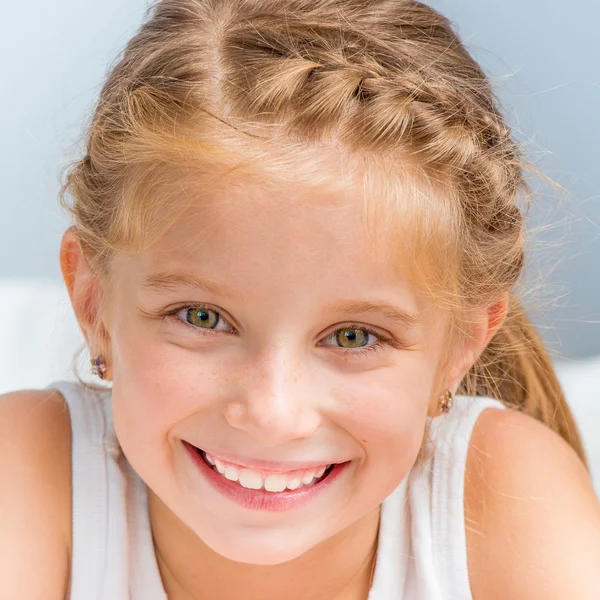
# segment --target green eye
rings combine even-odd
[[[336,335],[336,340],[340,345],[341,347],[350,349],[364,347],[368,342],[369,331],[361,329],[348,328],[346,329],[340,329]]]
[[[186,312],[185,317],[187,322],[199,328],[214,329],[219,321],[219,316],[217,312],[209,309],[199,308],[189,308]]]

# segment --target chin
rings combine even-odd
[[[323,540],[304,538],[302,529],[279,529],[275,528],[265,529],[258,527],[228,525],[220,527],[215,523],[208,531],[196,532],[203,542],[216,553],[229,560],[242,563],[267,566],[273,566],[291,561],[299,557]],[[303,528],[305,537],[307,531]]]

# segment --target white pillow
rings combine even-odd
[[[0,393],[21,389],[43,388],[55,380],[74,380],[72,361],[79,348],[84,345],[84,339],[72,310],[66,289],[62,283],[42,280],[0,280]],[[86,361],[88,351],[84,351],[81,361]],[[83,366],[83,374],[87,367]]]
[[[600,356],[591,358],[556,362],[556,368],[558,377],[579,429],[587,455],[592,478],[597,493],[600,498],[600,438],[598,434],[600,425]]]

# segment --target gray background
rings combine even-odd
[[[600,354],[600,140],[600,75],[598,67],[600,56],[600,4],[589,0],[571,0],[567,5],[557,0],[487,0],[431,0],[433,5],[456,22],[462,37],[494,81],[508,117],[536,166],[566,190],[533,181],[539,194],[528,222],[533,231],[531,264],[522,289],[554,357],[581,357]],[[110,63],[139,24],[148,3],[144,0],[105,0],[98,2],[75,0],[33,0],[3,5],[4,32],[0,39],[1,64],[0,127],[2,138],[0,153],[0,280],[36,278],[60,279],[57,256],[60,237],[67,223],[56,202],[59,170],[68,160],[78,156],[78,139]]]

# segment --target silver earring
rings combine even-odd
[[[454,399],[452,394],[449,389],[441,396],[440,407],[441,413],[445,413],[449,412],[453,405]]]
[[[97,376],[101,379],[105,379],[104,378],[106,371],[106,365],[100,355],[96,357],[91,359],[90,358],[91,368],[92,374]]]

